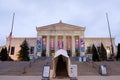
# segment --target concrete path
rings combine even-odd
[[[120,78],[120,76],[80,76],[79,75],[78,80],[119,80]],[[0,80],[41,80],[42,77],[40,76],[0,76]],[[68,79],[53,79],[56,80],[70,80]]]

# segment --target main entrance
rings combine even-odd
[[[59,57],[58,55],[58,61],[57,62],[56,69],[55,74],[56,72],[56,77],[68,77],[67,64],[66,60],[65,59],[61,54]]]

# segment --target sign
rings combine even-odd
[[[101,65],[101,75],[107,75],[107,70],[105,65]]]
[[[77,77],[77,65],[71,65],[70,68],[70,77]]]
[[[83,57],[83,62],[86,62],[87,60],[86,56]]]
[[[82,57],[79,57],[79,62],[82,62]]]
[[[48,78],[50,74],[50,66],[44,66],[43,71],[43,77],[46,78],[44,77]]]

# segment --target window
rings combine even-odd
[[[15,47],[11,47],[11,55],[14,55]]]
[[[34,46],[30,47],[30,54],[34,54],[34,47],[32,47]]]

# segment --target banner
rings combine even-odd
[[[67,50],[71,50],[71,38],[67,38]]]
[[[41,52],[41,39],[37,39],[36,44],[36,50],[37,54],[39,52]]]
[[[81,38],[80,41],[80,50],[81,52],[85,52],[85,42],[83,38]]]
[[[61,48],[62,50],[63,46],[62,38],[59,38],[58,41],[58,46],[60,50]]]
[[[54,42],[54,38],[51,38],[50,41],[50,50],[54,50],[54,44],[55,46]]]
[[[77,49],[78,51],[79,47],[79,38],[75,38],[75,49]]]
[[[42,38],[42,50],[46,50],[46,38]]]

